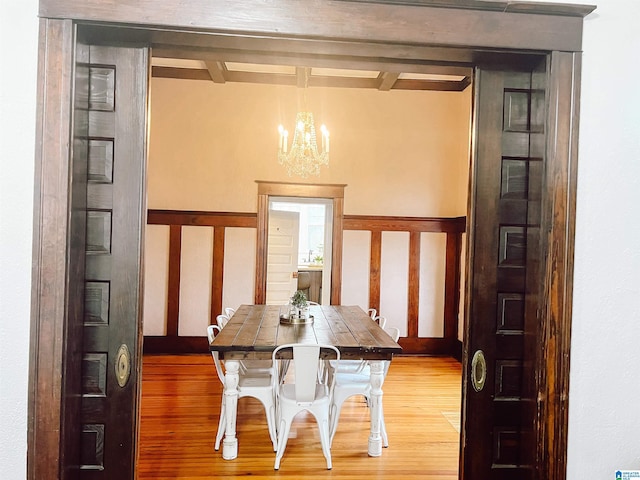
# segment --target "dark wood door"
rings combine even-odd
[[[84,131],[87,137],[77,142],[73,161],[85,175],[85,182],[78,181],[78,197],[86,192],[84,212],[77,212],[78,223],[87,226],[84,238],[84,306],[81,329],[82,341],[79,350],[81,377],[80,386],[81,410],[73,413],[78,433],[78,454],[65,460],[65,471],[78,470],[67,478],[112,480],[134,478],[141,360],[142,251],[145,220],[144,172],[146,163],[147,84],[149,58],[147,49],[78,45],[78,52],[87,58],[77,62],[74,119],[77,134]],[[72,445],[74,439],[68,439],[67,445]]]
[[[475,83],[475,138],[471,193],[474,197],[469,241],[468,316],[464,361],[461,474],[465,480],[525,480],[534,478],[535,452],[531,441],[536,412],[532,367],[534,363],[539,282],[540,204],[543,167],[545,88],[546,76],[542,67],[540,72],[508,72],[477,69]]]

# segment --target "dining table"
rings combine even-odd
[[[370,367],[370,432],[368,440],[368,455],[375,457],[382,455],[381,418],[384,375],[383,371],[384,361],[391,361],[394,354],[401,353],[402,349],[360,306],[326,305],[314,305],[309,307],[308,313],[310,320],[306,323],[288,323],[281,319],[282,305],[240,305],[225,326],[210,344],[210,351],[216,351],[225,364],[224,397],[226,416],[225,436],[223,442],[222,455],[225,460],[237,459],[238,441],[236,434],[236,423],[240,362],[244,360],[271,360],[273,350],[280,345],[295,343],[307,343],[325,345],[333,345],[339,349],[341,360],[368,360]]]

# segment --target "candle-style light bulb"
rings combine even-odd
[[[322,139],[322,143],[324,152],[329,152],[329,132],[325,125],[323,124],[321,125]]]
[[[279,138],[279,150],[282,151],[283,149],[284,131],[284,127],[281,125],[278,126]]]

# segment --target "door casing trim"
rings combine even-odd
[[[397,61],[407,61],[403,53],[442,61],[437,55],[467,55],[470,65],[485,62],[487,49],[500,49],[508,63],[531,53],[530,48],[549,57],[549,105],[547,117],[545,176],[543,198],[542,293],[538,358],[536,362],[538,392],[537,456],[536,479],[566,479],[567,417],[576,189],[578,126],[581,64],[582,18],[594,8],[545,5],[543,15],[535,4],[523,13],[506,9],[498,10],[447,8],[447,1],[432,2],[436,7],[338,2],[321,4],[322,11],[308,17],[293,0],[282,2],[281,8],[289,8],[288,15],[266,8],[262,2],[221,3],[213,8],[210,0],[195,0],[175,11],[174,1],[166,0],[155,1],[153,11],[146,11],[139,1],[123,0],[107,8],[98,0],[41,0],[36,129],[34,216],[28,418],[27,479],[68,478],[61,455],[64,432],[64,395],[61,378],[67,353],[65,349],[70,298],[67,291],[69,230],[69,172],[73,133],[71,129],[74,51],[78,24],[109,23],[114,37],[144,19],[147,25],[135,25],[143,43],[154,44],[154,38],[175,38],[176,45],[195,32],[191,18],[196,18],[205,44],[215,39],[209,34],[268,36],[276,42],[284,40],[310,42],[328,50],[334,42],[359,49],[377,48],[397,52]],[[310,30],[319,14],[332,15],[341,10],[356,13],[348,35],[339,28],[340,22],[326,22],[322,31]],[[420,27],[398,29],[380,20],[382,12],[395,11]],[[236,24],[246,8],[252,9],[245,26]],[[551,35],[537,35],[538,30],[551,26]],[[456,28],[472,20],[477,29]],[[425,26],[438,24],[433,31],[424,32]],[[85,26],[87,34],[100,27]],[[310,31],[315,31],[314,38],[304,36]]]

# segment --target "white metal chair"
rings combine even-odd
[[[276,397],[278,425],[278,439],[274,469],[278,470],[286,447],[293,419],[299,412],[306,410],[314,416],[318,425],[323,453],[325,457],[328,469],[332,468],[330,449],[330,424],[334,376],[329,374],[330,382],[320,381],[318,373],[321,363],[320,358],[321,351],[330,351],[338,362],[340,358],[340,352],[335,346],[329,345],[305,344],[287,344],[276,348],[271,356],[274,363],[281,358],[284,350],[291,350],[294,368],[293,374],[294,378],[294,383],[284,383],[284,376],[279,382],[276,392]]]
[[[217,315],[216,320],[217,325],[220,329],[224,328],[230,319],[230,317],[224,314],[221,314]]]
[[[377,322],[381,328],[385,329],[387,321],[386,317],[382,316],[376,316],[376,317],[372,319]]]
[[[340,413],[342,405],[346,399],[352,396],[360,395],[364,396],[368,407],[369,405],[370,381],[370,369],[368,363],[365,368],[358,372],[351,372],[338,370],[335,374],[335,380],[333,400],[330,442],[331,444],[336,432]],[[380,430],[382,438],[382,443],[384,447],[388,447],[388,438],[384,418],[384,414],[382,410],[380,420]],[[394,327],[389,327],[386,331],[396,343],[399,338],[399,329]],[[390,361],[384,361],[383,368],[383,376],[386,377],[390,365]]]
[[[257,373],[264,373],[273,374],[271,360],[242,360],[240,363],[240,371],[246,373],[250,372]],[[216,318],[217,326],[221,329],[226,326],[235,311],[231,308],[227,307],[224,312],[232,311],[231,315],[226,314],[219,314]]]
[[[264,406],[269,434],[275,451],[277,446],[277,440],[275,410],[275,389],[276,383],[275,379],[271,374],[272,370],[265,372],[259,372],[251,370],[245,371],[241,369],[239,373],[239,380],[237,388],[238,392],[238,398],[247,397],[253,397],[259,400]],[[216,437],[214,449],[218,450],[226,429],[226,413],[224,393],[223,394],[218,429]],[[219,379],[224,387],[225,374],[222,361],[219,359],[218,352],[213,351],[211,352]],[[210,344],[217,334],[221,329],[216,325],[210,325],[207,329],[207,334]]]
[[[341,372],[352,373],[361,373],[367,367],[368,363],[366,360],[342,360],[340,363],[339,369]],[[371,308],[368,311],[373,321],[375,321],[381,328],[385,329],[387,321],[385,316],[376,316],[376,309]]]

